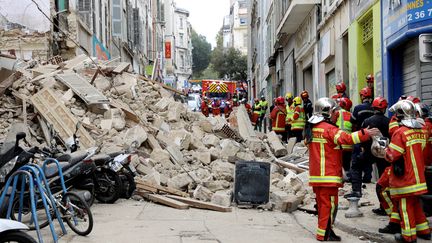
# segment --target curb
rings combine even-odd
[[[366,241],[367,240],[374,242],[383,243],[393,242],[395,241],[393,235],[387,234],[383,234],[376,232],[372,232],[358,228],[350,226],[340,222],[340,221],[336,219],[334,226],[335,228],[340,230],[346,233],[359,237],[364,236]]]

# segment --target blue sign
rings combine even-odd
[[[383,17],[383,31],[384,39],[386,39],[394,34],[400,30],[412,24],[432,19],[432,0],[393,0],[391,1],[383,1],[383,7],[382,11]]]

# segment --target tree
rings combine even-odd
[[[221,30],[217,36],[217,47],[213,50],[211,58],[211,63],[213,66],[214,70],[218,73],[220,77],[226,77],[231,80],[247,80],[247,57],[238,50],[234,48],[223,48],[223,34]]]
[[[199,77],[202,73],[209,65],[211,57],[211,44],[207,41],[205,36],[201,35],[200,35],[193,30],[192,29],[192,34],[191,39],[193,48],[192,52],[193,64],[193,69],[192,67],[194,77]]]

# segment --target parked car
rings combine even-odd
[[[201,99],[199,94],[189,94],[187,100],[188,98],[188,108],[193,111],[195,112],[200,110]]]

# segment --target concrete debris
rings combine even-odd
[[[313,193],[308,189],[307,148],[301,143],[294,144],[292,139],[287,147],[281,144],[279,137],[274,133],[264,134],[253,131],[245,106],[235,107],[228,120],[221,117],[206,117],[198,112],[189,112],[184,104],[173,99],[173,92],[180,96],[182,93],[145,77],[131,73],[132,69],[128,63],[108,64],[99,64],[98,68],[85,54],[66,61],[60,60],[54,64],[25,63],[14,72],[6,67],[0,67],[0,94],[0,141],[3,141],[12,124],[25,121],[29,131],[25,142],[29,147],[50,145],[57,139],[57,144],[62,144],[73,136],[77,124],[81,124],[78,129],[78,135],[82,149],[98,146],[101,153],[110,153],[126,149],[130,149],[135,152],[131,162],[138,174],[135,179],[144,183],[138,190],[136,198],[140,200],[149,193],[160,191],[174,195],[187,197],[192,195],[196,199],[225,207],[231,206],[235,173],[235,162],[242,160],[247,161],[272,161],[271,174],[271,201],[268,205],[275,205],[278,210],[293,211],[299,203],[313,201]],[[54,138],[50,133],[50,128],[57,132]]]

